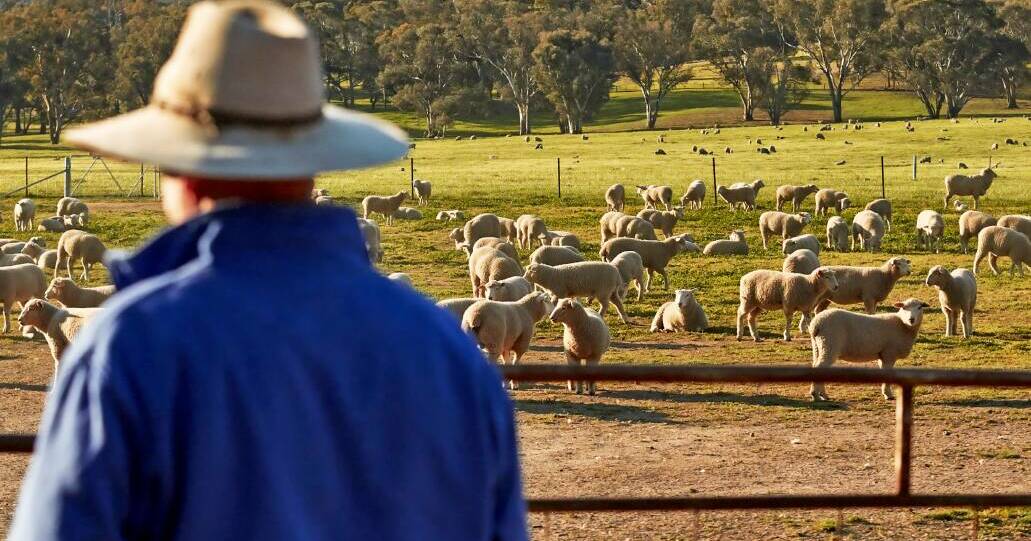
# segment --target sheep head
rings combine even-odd
[[[583,306],[576,299],[561,299],[551,312],[549,319],[554,323],[558,323],[570,321],[573,315],[584,312]]]
[[[64,278],[58,277],[53,279],[44,294],[43,298],[48,300],[52,299],[61,300],[65,289],[68,288],[71,281],[69,278]]]
[[[32,326],[45,330],[57,309],[55,306],[39,298],[31,300],[23,306],[22,310],[17,320],[21,326]]]
[[[692,305],[696,302],[694,296],[695,288],[690,289],[679,289],[675,291],[675,303],[683,309]]]
[[[835,271],[826,267],[821,267],[815,270],[811,273],[825,286],[827,290],[833,292],[838,289],[839,285]]]
[[[938,265],[931,268],[925,280],[925,285],[929,287],[941,287],[948,281],[951,276],[943,266]]]
[[[807,212],[802,212],[798,214],[798,215],[803,225],[808,224],[812,221],[812,215]]]
[[[894,257],[888,260],[887,264],[890,269],[892,274],[898,278],[906,276],[911,273],[911,261],[905,258],[899,257]]]
[[[914,328],[918,327],[921,323],[924,310],[931,307],[929,304],[914,298],[909,298],[902,302],[894,303],[894,307],[899,309],[897,315],[905,325]]]
[[[731,232],[729,237],[731,241],[744,242],[745,240],[745,234],[744,230],[736,230]]]

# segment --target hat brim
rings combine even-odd
[[[279,179],[310,178],[320,172],[364,168],[400,159],[408,152],[407,135],[394,125],[366,114],[354,112],[327,104],[323,108],[323,118],[314,124],[300,128],[261,128],[238,126],[216,129],[197,122],[191,118],[153,106],[148,106],[132,112],[70,130],[66,133],[66,142],[91,152],[124,160],[152,164],[176,173],[210,179]]]

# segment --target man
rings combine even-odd
[[[149,107],[68,133],[72,142],[99,154],[158,164],[168,173],[163,184],[163,206],[173,226],[131,257],[109,263],[119,293],[67,351],[50,395],[10,536],[11,540],[523,540],[527,537],[511,407],[496,373],[447,315],[402,286],[390,283],[371,268],[352,212],[339,208],[316,207],[307,201],[317,171],[365,166],[397,159],[407,151],[406,139],[395,127],[323,104],[317,44],[295,14],[272,3],[253,1],[203,2],[192,7],[173,55],[158,76]]]

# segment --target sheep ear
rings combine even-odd
[[[925,302],[921,302],[921,308],[925,308],[924,309],[932,307],[929,304]]]
[[[900,302],[897,302],[892,305],[897,308],[902,308],[905,306],[904,304]]]

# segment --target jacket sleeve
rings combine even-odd
[[[494,418],[498,469],[495,487],[495,526],[494,541],[528,541],[528,532],[526,518],[527,512],[523,494],[518,452],[518,447],[513,408],[507,394],[497,380],[495,371],[495,378],[488,387],[494,389]]]

